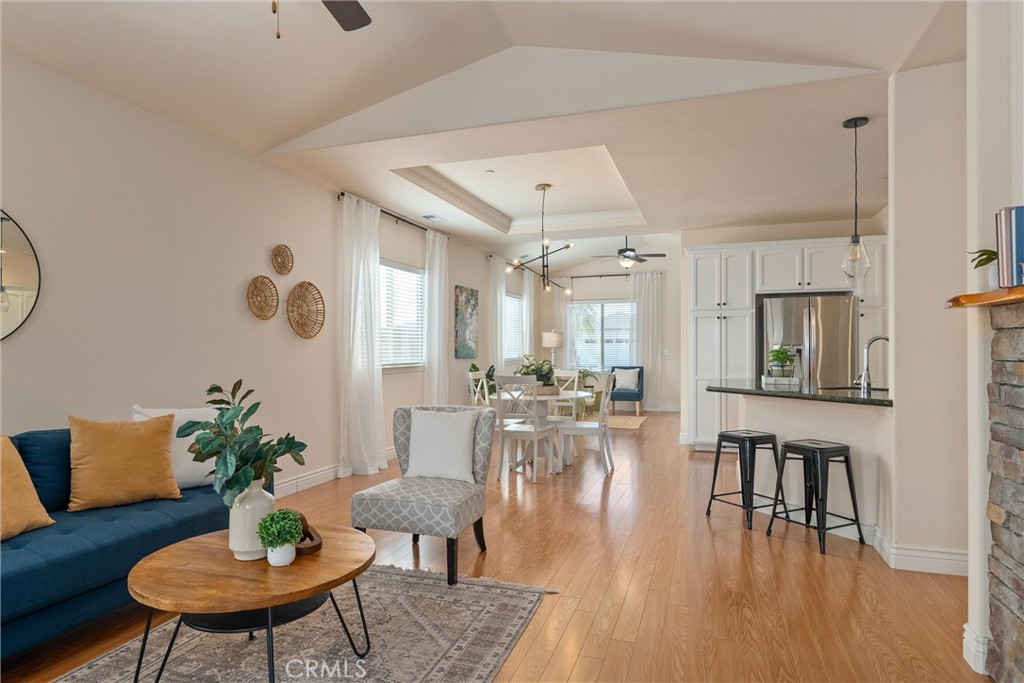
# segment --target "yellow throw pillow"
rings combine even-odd
[[[50,518],[40,500],[22,459],[15,447],[7,435],[0,435],[0,540],[6,540],[21,533],[53,524],[54,520]]]
[[[170,452],[174,415],[170,414],[139,422],[100,422],[69,416],[71,436],[71,489],[69,511],[116,506],[154,499],[179,499],[181,495],[173,475]]]

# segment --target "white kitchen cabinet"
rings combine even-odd
[[[859,308],[859,336],[857,364],[858,374],[863,372],[863,345],[874,336],[887,334],[887,316],[885,307],[870,306]],[[871,381],[874,388],[888,388],[888,360],[889,350],[887,341],[873,344],[870,353]]]
[[[847,240],[831,239],[816,242],[807,246],[767,246],[756,249],[756,288],[758,293],[845,290],[852,289],[852,281],[841,269]]]
[[[859,298],[861,307],[880,306],[885,306],[887,302],[886,295],[886,267],[885,238],[879,237],[862,238],[870,263],[870,267],[864,279],[856,284],[854,288],[855,295]]]
[[[740,310],[753,308],[751,280],[751,249],[718,249],[705,251],[696,249],[691,252],[691,311],[707,311],[723,309]]]
[[[803,265],[802,261],[803,255],[801,248],[792,246],[758,248],[755,252],[756,274],[756,289],[758,293],[799,291],[803,288],[802,273]]]
[[[849,290],[853,288],[853,280],[843,272],[842,267],[848,241],[843,239],[840,243],[819,244],[803,248],[803,289],[810,291],[822,291]]]
[[[735,396],[705,391],[707,386],[731,380],[748,380],[753,377],[754,368],[753,359],[754,311],[722,311],[694,312],[691,316],[691,367],[693,371],[693,393],[691,397],[691,439],[698,448],[709,448],[714,446],[718,432],[724,429],[738,428]]]

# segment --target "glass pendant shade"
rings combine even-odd
[[[624,268],[629,269],[634,265],[635,261],[621,256],[618,260],[620,265]]]
[[[853,235],[851,239],[850,243],[847,247],[842,265],[842,270],[847,276],[861,281],[866,275],[870,267],[870,261],[862,241],[858,235]]]

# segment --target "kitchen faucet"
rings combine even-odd
[[[864,345],[863,350],[863,372],[854,383],[855,385],[859,384],[861,395],[866,397],[870,395],[871,389],[871,380],[869,366],[869,354],[871,345],[876,342],[882,340],[889,342],[889,338],[884,335],[877,335],[868,340]]]

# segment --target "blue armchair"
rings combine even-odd
[[[641,412],[641,406],[644,396],[644,370],[643,366],[619,366],[610,368],[614,376],[615,370],[637,370],[637,384],[636,388],[625,388],[617,386],[617,381],[614,385],[609,398],[613,402],[612,407],[614,415],[614,402],[619,401],[631,401],[636,403],[636,415],[639,416]]]

